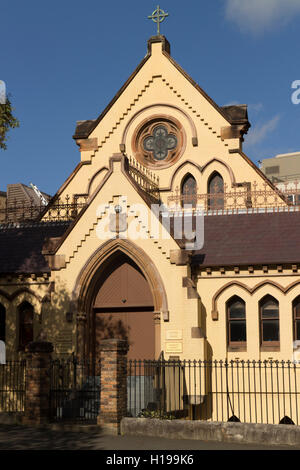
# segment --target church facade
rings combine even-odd
[[[243,152],[243,140],[250,126],[246,105],[220,107],[201,89],[171,57],[168,39],[160,35],[149,39],[147,55],[98,119],[78,122],[73,136],[80,150],[80,162],[47,206],[34,219],[26,212],[22,220],[0,223],[0,334],[7,346],[7,358],[21,357],[27,344],[42,333],[53,344],[56,356],[74,354],[81,358],[98,358],[100,339],[116,337],[129,339],[129,358],[142,359],[166,358],[200,360],[293,360],[300,340],[300,243],[300,219],[298,207],[291,204],[287,196],[278,190]]]

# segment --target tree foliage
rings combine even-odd
[[[12,108],[10,99],[7,96],[6,103],[4,104],[0,104],[0,149],[6,150],[7,148],[6,142],[7,142],[8,137],[7,135],[10,128],[14,128],[19,127],[19,122],[17,118],[13,116],[13,114],[14,108]]]

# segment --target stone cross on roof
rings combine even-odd
[[[154,11],[153,12],[151,16],[148,16],[148,19],[152,19],[156,24],[157,22],[157,35],[160,35],[160,23],[164,21],[166,17],[170,16],[168,15],[170,14],[166,13],[161,9],[160,10],[160,6],[158,5],[156,10]]]

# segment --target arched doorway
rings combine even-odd
[[[133,260],[120,251],[108,259],[105,267],[101,270],[101,274],[94,290],[94,299],[92,303],[92,316],[94,325],[93,352],[95,357],[100,357],[99,342],[103,339],[116,338],[127,339],[129,343],[128,359],[154,359],[155,355],[155,335],[154,312],[154,302],[150,287],[145,277],[140,269]]]

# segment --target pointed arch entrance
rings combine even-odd
[[[96,357],[100,356],[99,344],[102,339],[117,338],[128,340],[129,346],[128,359],[154,359],[155,355],[155,343],[154,306],[152,294],[148,282],[140,269],[128,256],[120,251],[111,257],[108,264],[102,273],[95,291],[95,298],[93,304],[93,316],[95,328],[95,333],[93,349]]]
[[[166,293],[161,276],[153,262],[143,250],[132,242],[128,240],[117,239],[106,242],[92,255],[83,268],[77,279],[73,294],[76,301],[79,321],[77,325],[77,351],[80,356],[91,357],[98,357],[98,344],[101,338],[114,336],[121,337],[128,337],[129,343],[129,357],[136,359],[150,359],[157,358],[161,352],[161,345],[160,324],[163,319],[168,319],[168,307]]]

